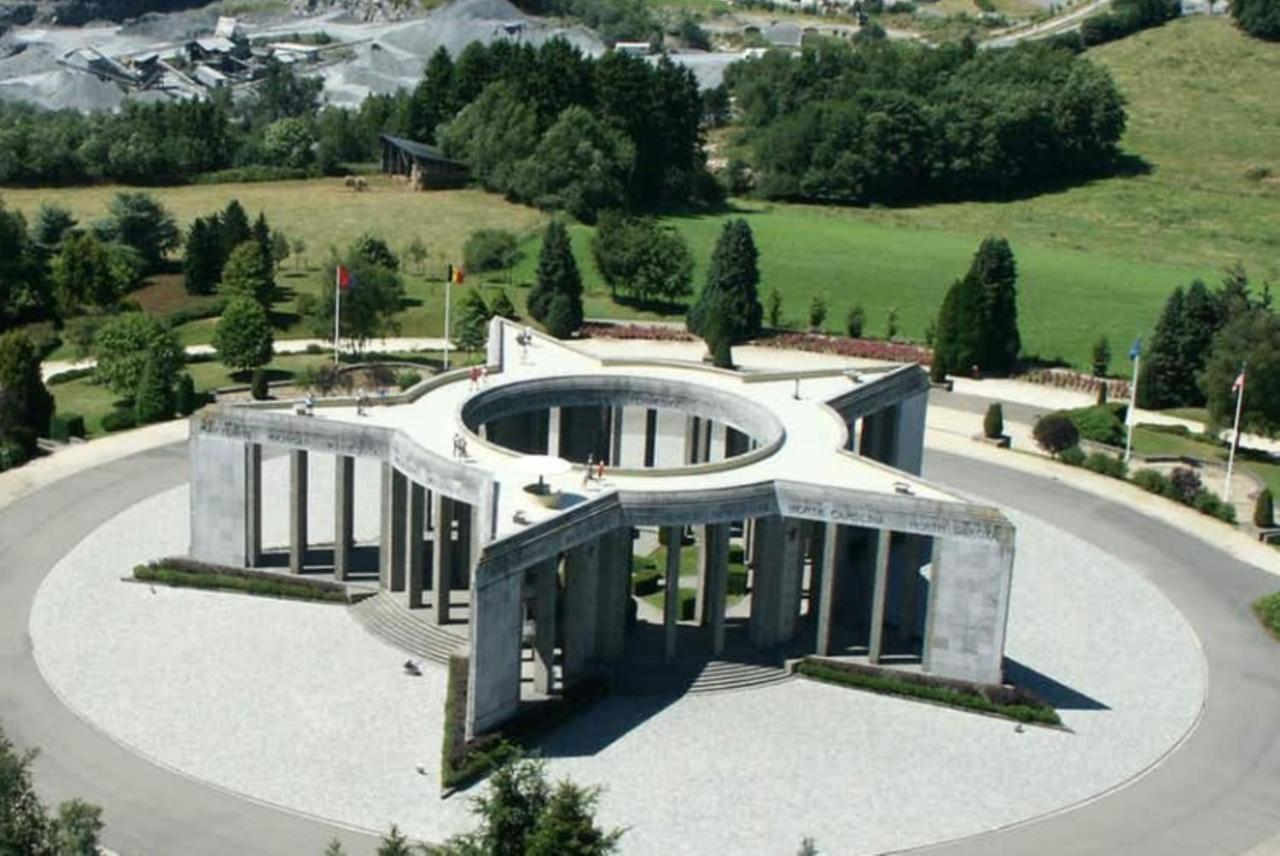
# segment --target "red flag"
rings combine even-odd
[[[463,284],[465,277],[464,271],[460,265],[459,267],[454,269],[454,280],[455,284]]]
[[[339,290],[345,292],[349,290],[355,283],[355,278],[346,266],[338,265],[336,271],[336,282]]]
[[[1237,392],[1243,389],[1245,382],[1245,370],[1242,368],[1232,385],[1232,391]]]

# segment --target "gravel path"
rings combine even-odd
[[[670,703],[614,697],[545,742],[553,775],[608,786],[601,803],[602,820],[628,828],[624,853],[792,852],[803,835],[813,835],[824,852],[873,853],[980,832],[1069,805],[1124,781],[1160,759],[1194,724],[1206,688],[1202,657],[1191,629],[1154,586],[1098,549],[1024,515],[1012,514],[1019,531],[1008,653],[1011,659],[1057,682],[1068,732],[1031,728],[1020,734],[1008,722],[799,681],[744,693],[688,696]],[[393,820],[415,835],[436,841],[471,824],[466,799],[437,799],[443,672],[433,668],[415,681],[399,675],[400,654],[367,635],[340,608],[118,583],[133,563],[186,548],[187,493],[181,486],[133,506],[75,546],[46,578],[33,605],[29,630],[40,670],[66,703],[104,731],[159,763],[260,800],[364,828],[383,829]],[[266,543],[284,541],[285,460],[266,461]],[[314,538],[325,538],[331,465],[312,459]],[[358,469],[358,529],[367,535],[376,524],[375,467]]]

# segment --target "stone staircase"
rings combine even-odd
[[[676,692],[697,694],[742,691],[778,684],[789,680],[793,677],[784,663],[776,661],[724,660],[680,661],[672,663],[653,661],[629,661],[624,663],[616,679],[615,690],[621,693],[636,695],[656,695]]]
[[[447,665],[451,653],[465,653],[466,636],[431,623],[429,609],[410,611],[392,595],[384,591],[364,599],[349,607],[351,614],[368,632],[390,645],[415,657]]]

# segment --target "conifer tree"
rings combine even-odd
[[[173,373],[168,361],[159,354],[149,353],[145,361],[138,388],[135,394],[135,413],[138,424],[146,424],[170,418],[173,414]]]
[[[560,220],[551,220],[544,234],[537,270],[537,279],[529,294],[528,305],[530,314],[551,331],[550,321],[554,305],[556,312],[556,330],[551,333],[562,339],[581,326],[583,317],[581,277],[574,258],[568,232]],[[563,296],[563,300],[556,301],[557,296]]]
[[[983,331],[978,364],[984,372],[1008,372],[1015,367],[1021,346],[1017,320],[1016,290],[1017,274],[1016,265],[1011,248],[1004,238],[989,237],[981,243],[972,261],[969,274],[976,282],[981,295]]]
[[[487,341],[487,325],[493,314],[477,289],[470,289],[463,298],[455,333],[455,337],[458,347],[470,351],[482,349]]]
[[[224,258],[222,239],[217,221],[202,217],[198,217],[193,220],[186,237],[184,251],[184,284],[188,293],[199,295],[213,294],[221,277]]]
[[[762,327],[763,310],[758,293],[759,280],[758,253],[750,226],[744,219],[739,218],[725,223],[712,255],[705,284],[687,318],[687,326],[690,332],[701,335],[713,312],[718,311],[725,313],[731,343],[758,336]]]

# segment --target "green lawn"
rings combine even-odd
[[[1093,342],[1104,333],[1118,355],[1138,333],[1149,334],[1164,299],[1173,288],[1197,276],[1216,281],[1221,268],[1240,260],[1257,281],[1280,279],[1280,97],[1280,49],[1242,36],[1225,17],[1194,16],[1091,50],[1087,56],[1109,67],[1129,102],[1129,125],[1121,147],[1150,171],[1016,200],[862,209],[736,201],[731,212],[664,218],[688,238],[697,263],[695,286],[700,285],[715,238],[727,216],[745,216],[753,226],[761,253],[762,294],[776,288],[784,294],[784,315],[799,322],[814,294],[829,298],[828,328],[838,330],[852,304],[864,305],[869,335],[884,335],[889,309],[897,308],[901,335],[921,340],[948,284],[963,273],[978,242],[989,233],[1009,237],[1019,264],[1020,321],[1025,353],[1086,367]],[[344,244],[364,230],[383,236],[397,250],[418,235],[432,252],[427,273],[436,278],[446,262],[459,262],[466,234],[479,227],[508,228],[524,236],[525,257],[511,274],[516,285],[533,281],[542,213],[475,190],[416,193],[376,176],[370,193],[349,192],[338,179],[153,189],[183,224],[237,196],[252,215],[264,209],[274,227],[306,239],[312,273],[294,276],[294,260],[286,262],[281,284],[299,292],[328,287],[328,277],[317,272],[330,246]],[[67,203],[85,223],[101,216],[115,187],[4,190],[5,203],[31,214],[41,201]],[[403,335],[439,335],[443,322],[441,286],[411,271],[406,278],[410,302],[401,318]],[[591,228],[579,225],[571,231],[587,288],[588,316],[657,317],[611,302],[590,257]],[[214,322],[201,320],[179,331],[186,344],[208,340]],[[280,336],[308,336],[305,326],[285,314]],[[515,287],[510,296],[521,307],[527,290]],[[292,299],[276,307],[287,314]]]
[[[58,384],[51,384],[48,388],[54,397],[58,413],[78,413],[85,418],[87,435],[92,436],[102,433],[101,419],[116,407],[127,406],[131,403],[120,398],[103,386],[94,382],[91,376]],[[204,361],[187,364],[186,370],[191,376],[199,392],[248,382],[249,378],[232,374],[225,366],[215,361]],[[290,379],[303,367],[325,364],[331,360],[329,355],[293,354],[278,355],[266,368],[271,381]]]
[[[1186,437],[1149,429],[1141,426],[1135,426],[1133,434],[1133,452],[1145,456],[1178,455],[1225,462],[1228,452],[1225,447],[1204,442],[1193,437]],[[1274,495],[1280,495],[1280,465],[1260,454],[1243,450],[1237,455],[1236,465],[1241,469],[1249,472],[1261,479]]]
[[[746,589],[747,570],[743,560],[742,546],[731,543],[729,555],[727,604],[731,605],[741,600]],[[661,546],[648,555],[636,557],[633,566],[633,577],[656,575],[660,582],[665,575],[667,547]],[[699,552],[696,545],[687,545],[680,550],[680,577],[695,576],[698,572]],[[660,589],[643,597],[649,604],[660,610],[664,608],[666,590]],[[696,588],[681,587],[679,592],[680,608],[677,614],[683,614],[684,602],[696,599]]]

